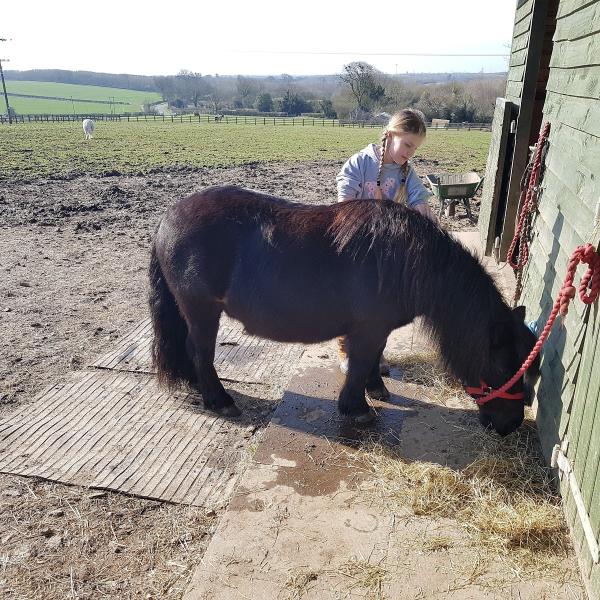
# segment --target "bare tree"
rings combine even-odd
[[[340,80],[349,88],[357,104],[357,112],[368,111],[375,102],[383,100],[385,93],[385,89],[378,82],[378,78],[379,72],[371,65],[365,62],[358,61],[350,63],[344,66],[344,72],[339,75]]]
[[[163,100],[169,102],[175,98],[176,94],[174,78],[171,76],[158,76],[154,78],[154,80],[157,88],[161,95]]]
[[[177,85],[176,86],[181,97],[190,102],[197,108],[200,100],[204,96],[208,93],[208,84],[201,74],[184,69],[182,69],[176,76]]]
[[[259,86],[255,80],[251,78],[238,75],[236,85],[237,93],[241,101],[244,108],[251,107],[254,103],[259,90]]]

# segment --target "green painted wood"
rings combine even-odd
[[[572,253],[583,241],[577,231],[570,227],[563,214],[556,206],[556,190],[552,189],[545,193],[544,202],[540,204],[538,218],[535,223],[536,233],[536,241],[540,244],[541,250],[532,244],[530,255],[535,258],[542,257],[548,269],[551,269],[560,281],[555,282],[558,286],[562,285]],[[579,300],[577,303],[572,303],[577,314],[582,314],[583,308],[582,304]],[[580,264],[576,273],[576,282],[584,272],[584,268]]]
[[[515,17],[515,24],[521,21],[531,14],[533,7],[533,0],[529,0],[516,10]]]
[[[503,226],[500,238],[500,255],[505,255],[510,245],[514,233],[516,217],[520,194],[520,182],[527,165],[529,150],[529,142],[534,115],[537,85],[547,23],[547,18],[550,4],[550,0],[535,0],[531,16],[530,38],[527,59],[523,77],[523,86],[518,117],[510,179],[503,218]]]
[[[596,319],[596,323],[588,324],[588,330],[583,350],[583,354],[578,378],[576,394],[571,413],[571,421],[568,433],[569,447],[567,454],[572,463],[580,463],[580,452],[587,452],[587,439],[581,434],[584,429],[590,410],[595,410],[594,406],[590,407],[591,400],[589,394],[591,375],[594,370],[594,358],[600,320]],[[577,475],[581,475],[583,464],[577,464],[574,468]],[[583,443],[582,450],[579,443]]]
[[[588,581],[588,588],[590,595],[590,600],[600,600],[600,565],[593,565]]]
[[[553,92],[548,92],[546,98],[544,109],[545,116],[552,121],[559,121],[573,128],[584,132],[596,137],[600,137],[600,99],[576,98],[557,94]]]
[[[577,167],[569,169],[569,163],[562,158],[559,152],[548,153],[546,164],[547,166],[544,177],[544,186],[543,195],[547,196],[549,200],[543,203],[544,210],[551,212],[560,211],[565,218],[569,226],[577,235],[579,241],[577,245],[584,242],[593,229],[595,212],[581,199],[589,193],[590,197],[600,198],[600,184],[583,176]],[[576,246],[565,248],[570,253]],[[595,196],[590,196],[595,191]]]
[[[533,11],[531,13],[525,16],[525,17],[515,24],[513,31],[513,37],[516,37],[528,32],[531,28],[532,19]]]
[[[579,38],[592,34],[599,30],[600,16],[600,2],[595,2],[577,10],[567,16],[557,19],[556,29],[553,40],[557,42]]]
[[[592,368],[600,361],[600,335],[596,332],[595,340],[592,340],[591,363],[592,367],[589,373],[582,373],[582,377],[587,376],[589,380],[586,396],[586,406],[585,415],[579,435],[579,441],[574,462],[574,467],[591,523],[596,534],[600,533],[600,517],[597,500],[593,511],[592,506],[593,491],[598,481],[598,472],[600,460],[600,376],[597,369]],[[580,399],[578,395],[576,401]]]
[[[511,47],[511,54],[516,52],[524,49],[528,47],[530,34],[529,32],[524,33],[524,34],[514,37]]]
[[[582,483],[582,494],[584,498],[589,515],[591,525],[595,533],[597,538],[600,531],[600,503],[598,494],[600,494],[600,397],[598,391],[599,384],[596,381],[595,387],[596,391],[595,402],[596,411],[594,417],[594,421],[589,434],[588,447],[588,451]]]
[[[572,96],[593,99],[600,97],[600,65],[573,69],[551,69],[546,88],[547,90],[563,96]]]
[[[522,82],[513,82],[509,81],[507,83],[505,96],[507,100],[512,102],[515,104],[519,104],[520,102],[522,91],[523,86]]]
[[[600,195],[596,193],[598,164],[600,166],[600,138],[587,133],[560,122],[553,121],[551,132],[551,153],[557,152],[558,158],[568,156],[569,160],[564,161],[566,167],[577,171],[582,180],[581,184],[577,189],[578,197],[591,212],[595,214],[596,206]]]
[[[558,42],[554,44],[550,65],[551,68],[574,68],[588,66],[598,64],[598,58],[600,50],[600,31],[593,34],[579,39]]]
[[[525,63],[524,65],[511,67],[509,74],[509,80],[518,82],[523,80],[524,75],[525,71]]]
[[[505,170],[507,149],[511,118],[515,107],[511,102],[507,102],[504,98],[497,98],[492,126],[492,131],[485,173],[478,226],[485,255],[489,256],[492,252],[495,238],[498,232],[497,218],[499,201],[502,191],[502,183],[506,179]]]
[[[524,65],[526,61],[527,51],[526,49],[522,49],[511,54],[509,65],[509,67],[514,67]]]
[[[543,325],[551,310],[553,304],[561,289],[564,278],[564,272],[557,276],[555,268],[548,260],[548,255],[543,248],[541,240],[536,248],[532,247],[532,252],[529,264],[534,265],[538,273],[536,282],[531,281],[531,285],[543,286],[543,291],[537,296],[539,305],[531,307],[531,312],[536,320],[541,314],[543,317]],[[570,307],[565,323],[568,328],[567,335],[570,335],[571,326],[577,324],[579,319],[582,318],[585,309],[577,303],[573,302]],[[575,318],[575,323],[570,322]],[[541,239],[542,233],[538,239]]]
[[[557,15],[558,18],[563,18],[590,5],[594,4],[599,0],[560,0]]]

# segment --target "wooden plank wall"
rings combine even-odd
[[[496,237],[499,233],[497,223],[498,212],[501,195],[506,194],[507,180],[506,158],[510,125],[515,108],[514,104],[503,98],[497,98],[492,126],[492,135],[488,155],[479,215],[478,226],[485,256],[491,255]]]
[[[537,318],[540,325],[544,325],[565,275],[568,260],[576,246],[587,241],[600,242],[597,234],[591,239],[600,193],[600,0],[561,0],[559,4],[544,105],[544,119],[551,122],[550,145],[540,199],[539,212],[535,220],[530,263],[525,274],[523,298],[530,318]],[[548,458],[553,445],[565,436],[570,443],[566,454],[573,465],[596,538],[600,535],[600,310],[599,304],[587,308],[577,299],[572,305],[562,328],[556,324],[544,350],[537,419],[544,452]],[[563,489],[569,519],[582,563],[582,571],[592,598],[600,600],[600,567],[592,561],[571,494],[567,486]],[[580,266],[577,278],[584,272]]]
[[[528,48],[532,16],[534,0],[527,0],[516,10],[515,21],[508,73],[507,78],[507,84],[505,96],[507,100],[519,105],[523,87],[523,78]]]

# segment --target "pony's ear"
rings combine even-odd
[[[526,313],[526,307],[521,305],[514,308],[512,311],[515,318],[522,322],[525,321]]]

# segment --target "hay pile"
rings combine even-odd
[[[571,548],[567,528],[551,471],[543,463],[535,430],[527,421],[518,431],[505,438],[500,438],[481,429],[464,429],[458,433],[472,447],[478,449],[475,459],[463,469],[457,470],[429,462],[407,461],[400,455],[397,447],[391,447],[378,436],[367,439],[357,453],[348,453],[349,460],[366,471],[368,477],[362,485],[378,497],[391,509],[395,505],[399,512],[409,507],[415,515],[455,519],[468,533],[474,543],[493,553],[507,557],[521,576],[543,572],[547,574],[551,564],[560,564],[556,556],[567,556]],[[460,385],[445,374],[435,353],[407,355],[393,364],[403,372],[403,381],[427,387],[425,393],[445,404],[444,400],[466,398]]]
[[[436,352],[411,353],[390,357],[390,365],[401,372],[403,382],[424,387],[428,396],[433,400],[443,405],[447,404],[448,400],[458,400],[464,397],[464,391],[460,383],[449,375],[441,363],[439,356]]]
[[[370,475],[362,485],[382,500],[389,509],[401,510],[409,507],[415,515],[456,519],[466,530],[474,542],[493,552],[509,558],[521,575],[547,572],[556,555],[567,556],[570,549],[568,532],[560,504],[560,497],[555,493],[550,476],[533,447],[532,429],[501,439],[495,438],[484,432],[472,434],[481,447],[479,456],[464,469],[458,470],[427,462],[409,462],[403,459],[395,449],[385,446],[377,439],[368,440],[350,459],[360,464]]]

